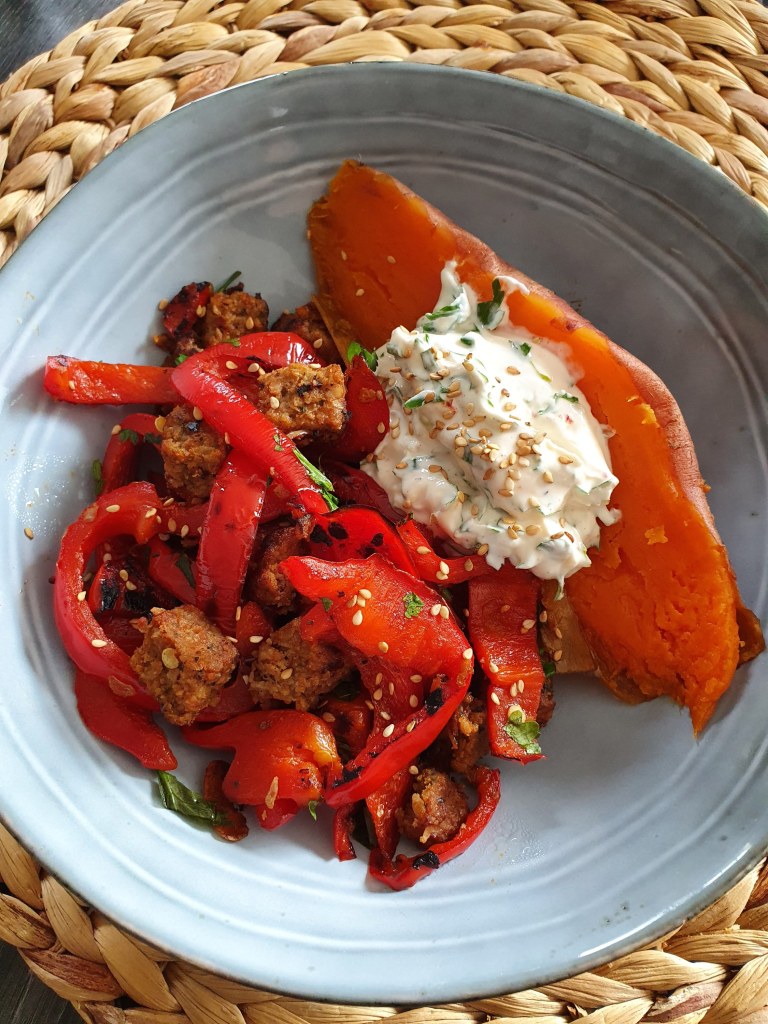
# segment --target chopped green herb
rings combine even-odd
[[[213,803],[204,799],[202,795],[190,789],[178,780],[177,776],[165,771],[157,771],[157,778],[160,798],[164,807],[192,820],[207,822],[213,825],[224,824],[227,820],[225,815],[218,811]]]
[[[405,617],[408,619],[418,616],[424,607],[424,603],[414,592],[408,592],[403,599],[405,607]]]
[[[103,487],[102,462],[97,459],[92,461],[91,469],[91,473],[95,488],[96,497],[101,494]]]
[[[238,270],[234,272],[215,288],[215,292],[224,292],[241,276],[242,272]]]
[[[154,433],[148,433],[144,435],[144,441],[149,444],[159,444],[163,441],[162,435]]]
[[[239,337],[233,337],[228,339],[223,343],[229,344],[235,347],[241,347],[241,343]]]
[[[490,327],[495,326],[505,294],[502,289],[498,278],[495,278],[492,283],[492,299],[486,302],[478,303],[477,308],[478,317],[483,326]]]
[[[177,367],[187,360],[188,356],[184,354],[180,354],[175,357],[174,362]]]
[[[459,307],[458,303],[454,302],[425,315],[423,319],[430,322],[443,318],[459,311]]]
[[[299,449],[295,448],[294,453],[296,457],[306,470],[311,480],[318,486],[325,501],[328,507],[331,511],[335,511],[339,506],[338,501],[333,490],[333,484],[325,474],[311,463],[303,454]]]
[[[578,403],[580,399],[576,396],[563,391],[554,393],[554,399],[562,399],[571,403]]]
[[[139,443],[140,439],[139,435],[135,430],[123,428],[118,434],[118,439],[122,442],[129,442],[135,445]]]
[[[347,357],[350,363],[355,356],[361,356],[372,371],[376,370],[378,363],[378,358],[375,352],[366,349],[357,341],[352,341],[348,347],[347,352]]]
[[[419,408],[425,404],[425,400],[426,392],[422,392],[409,399],[404,403],[404,409],[410,409]]]
[[[540,733],[540,727],[536,719],[526,719],[525,714],[519,706],[512,706],[508,712],[508,720],[504,728],[505,733],[522,748],[528,755],[541,754],[541,747],[537,741]]]
[[[176,560],[174,564],[180,570],[187,580],[190,586],[194,588],[196,584],[190,560],[187,554],[182,552]]]
[[[521,353],[525,356],[529,355],[531,350],[531,346],[528,342],[524,342],[516,346]]]
[[[323,597],[325,598],[321,598],[321,603],[325,611],[328,612],[331,610],[332,604],[332,599]]]
[[[468,336],[464,336],[459,339],[460,343],[469,348],[474,347],[475,343],[474,339]]]
[[[539,653],[545,678],[549,678],[555,675],[556,671],[556,666],[554,662],[546,659],[546,652],[543,648],[539,648]]]
[[[320,801],[316,800],[310,800],[307,805],[307,809],[313,820],[317,821],[317,807]]]
[[[273,436],[274,444],[274,451],[278,452],[282,452],[284,449],[280,442],[280,437],[276,432]]]

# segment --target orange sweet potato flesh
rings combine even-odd
[[[391,176],[351,161],[343,165],[309,215],[309,235],[317,277],[319,306],[339,344],[356,339],[370,349],[382,345],[398,324],[411,328],[422,314],[433,309],[440,291],[440,273],[446,262],[456,261],[458,275],[484,299],[490,298],[493,278],[510,274],[528,286],[530,293],[516,291],[506,296],[511,321],[554,344],[562,357],[582,371],[578,383],[598,420],[616,431],[609,443],[614,472],[620,479],[612,502],[623,514],[616,524],[602,530],[600,549],[591,551],[592,565],[568,578],[565,589],[604,680],[623,699],[639,700],[666,695],[689,709],[696,733],[705,725],[739,665],[765,648],[759,620],[743,606],[724,545],[717,534],[689,433],[677,405],[660,379],[647,366],[613,343],[556,296],[504,261]]]

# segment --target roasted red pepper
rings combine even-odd
[[[344,750],[353,758],[364,749],[371,732],[373,713],[366,699],[362,694],[349,699],[342,699],[331,696],[324,700],[319,711],[324,720],[330,724],[340,750]]]
[[[253,548],[265,494],[265,481],[261,471],[242,452],[232,451],[223,464],[214,481],[196,560],[196,602],[198,607],[226,633],[234,633],[236,612],[240,604],[243,584]]]
[[[326,792],[326,800],[332,806],[363,799],[380,787],[392,774],[409,765],[439,734],[466,693],[472,675],[473,653],[466,645],[466,639],[452,618],[430,612],[441,603],[430,589],[377,554],[365,560],[332,563],[309,557],[291,557],[281,563],[281,569],[298,591],[313,600],[330,602],[328,612],[342,639],[368,658],[387,659],[394,666],[433,680],[432,688],[422,706],[372,739]]]
[[[341,505],[358,505],[375,509],[389,522],[396,524],[403,521],[405,514],[393,508],[384,489],[366,473],[357,468],[323,458],[322,464],[323,468],[332,483],[337,498]]]
[[[500,795],[500,776],[498,770],[479,766],[475,769],[473,780],[478,792],[478,803],[470,813],[454,838],[445,842],[434,844],[422,853],[412,856],[399,855],[392,861],[383,851],[375,849],[371,852],[369,862],[369,873],[371,877],[397,891],[409,888],[444,864],[465,852],[487,825],[499,801]]]
[[[44,388],[51,396],[62,401],[79,404],[177,404],[180,396],[171,382],[171,368],[81,360],[63,355],[47,357],[44,375]]]
[[[101,466],[101,492],[108,492],[132,482],[135,478],[141,443],[147,438],[150,444],[159,444],[161,439],[157,431],[156,418],[150,414],[134,413],[125,417],[113,429]]]
[[[194,566],[186,553],[174,549],[158,537],[153,537],[148,544],[148,571],[151,579],[180,602],[184,604],[195,604],[196,594],[194,583]]]
[[[264,473],[266,478],[276,478],[292,494],[296,495],[307,511],[322,515],[329,510],[320,490],[310,477],[299,457],[294,443],[252,405],[240,391],[225,380],[228,362],[234,363],[233,346],[223,344],[192,356],[173,371],[173,383],[183,397],[200,409],[209,423],[217,430],[228,437],[230,443],[253,461],[255,467]]]
[[[223,794],[235,804],[255,806],[258,821],[264,827],[277,827],[310,802],[321,799],[327,778],[339,770],[340,764],[333,735],[328,725],[313,714],[293,710],[252,711],[210,728],[192,726],[184,730],[185,738],[197,746],[209,748],[231,748],[235,750],[234,758],[222,786]]]
[[[169,771],[177,768],[177,761],[169,747],[164,733],[152,718],[151,711],[138,707],[113,693],[105,679],[77,670],[75,677],[75,693],[79,715],[88,729],[98,738],[131,754],[146,768]]]
[[[406,547],[415,567],[416,575],[435,586],[456,584],[495,572],[482,556],[470,554],[463,556],[443,557],[435,552],[432,543],[420,527],[411,519],[397,526],[398,532]]]
[[[326,365],[324,361],[310,343],[300,336],[290,332],[257,332],[247,334],[240,337],[236,346],[248,360],[256,361],[267,370],[282,368],[295,363]]]
[[[348,420],[342,435],[334,440],[328,450],[334,459],[358,463],[368,454],[373,452],[389,431],[389,407],[378,379],[360,355],[354,357],[345,374]]]
[[[219,760],[214,760],[206,766],[203,782],[202,793],[203,798],[213,804],[216,810],[224,820],[214,824],[213,829],[222,838],[230,842],[242,841],[248,834],[249,830],[245,817],[223,793],[223,781],[229,769],[229,763]]]
[[[492,754],[526,763],[542,757],[538,739],[539,728],[536,721],[544,678],[538,647],[537,623],[540,582],[536,577],[507,563],[499,571],[470,582],[468,627],[474,650],[488,679],[487,722]]]
[[[140,482],[128,485],[99,498],[84,510],[76,521],[68,527],[63,536],[57,561],[54,588],[54,612],[57,628],[68,655],[80,670],[101,679],[114,680],[113,687],[120,687],[121,695],[129,696],[149,707],[156,707],[154,700],[147,695],[130,665],[128,656],[113,642],[109,640],[95,619],[85,599],[83,575],[89,556],[97,546],[115,536],[130,534],[139,543],[146,543],[158,531],[157,514],[160,501],[152,484]]]
[[[165,306],[162,320],[164,329],[173,339],[180,339],[192,334],[200,319],[200,311],[204,312],[213,293],[213,285],[209,282],[192,283],[183,286],[180,290]]]
[[[338,860],[343,862],[356,859],[356,853],[352,840],[358,804],[349,804],[337,808],[334,814],[333,823],[333,831],[334,849]]]
[[[241,606],[239,615],[236,615],[235,634],[239,654],[245,658],[250,657],[255,647],[272,633],[272,623],[260,606],[254,602],[248,601]]]
[[[309,552],[316,557],[332,561],[343,561],[378,554],[387,558],[393,565],[410,573],[415,572],[407,549],[395,530],[380,514],[372,509],[358,508],[344,508],[328,514],[318,520],[310,533],[309,542]]]

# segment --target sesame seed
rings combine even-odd
[[[225,364],[226,368],[232,370],[236,370],[237,368],[237,363],[231,360],[227,360]]]
[[[336,717],[330,712],[324,712],[322,715],[323,720],[329,723],[332,723],[336,721]]]
[[[454,438],[454,443],[456,447],[463,448],[468,446],[468,442],[466,438],[462,436],[458,435]]]
[[[378,650],[382,653],[387,653],[389,649],[389,644],[385,641],[380,641],[378,644]]]
[[[346,602],[346,607],[351,609],[357,605],[358,601],[358,594],[354,594],[350,600]]]
[[[203,418],[203,413],[196,405],[193,409],[193,418],[197,421],[201,421]]]
[[[391,715],[387,712],[382,710],[381,712],[380,710],[380,716],[383,720],[387,721],[391,721]]]
[[[545,471],[542,475],[544,481],[551,484],[554,480],[552,473],[549,471]]]
[[[410,774],[415,776],[419,774],[419,770],[417,766],[412,764],[409,768],[409,772]]]
[[[546,610],[543,610],[539,616],[539,621],[542,623],[546,623],[548,618],[548,614]]]
[[[84,590],[77,594],[77,598],[78,602],[83,602],[86,598],[87,594],[88,593]]]
[[[340,250],[340,254],[342,261],[346,261],[347,259],[347,254],[344,250]]]
[[[382,733],[383,736],[388,738],[393,733],[395,728],[394,723],[391,723],[385,727]]]
[[[282,680],[286,680],[290,679],[293,674],[293,668],[287,668],[281,672],[280,677]]]
[[[264,639],[264,637],[260,635],[253,635],[248,638],[250,643],[255,645],[261,643]]]
[[[105,511],[109,513],[115,513],[120,511],[120,504],[112,504],[106,507]]]
[[[374,706],[372,702],[366,699],[365,704],[368,709],[372,711],[374,710]]]
[[[157,416],[154,421],[155,428],[158,432],[162,432],[164,428],[167,419],[163,416]]]
[[[464,650],[462,655],[463,659],[468,661],[473,659],[473,651],[471,647]]]
[[[248,373],[258,373],[261,368],[257,362],[249,364],[248,369]]]
[[[396,259],[393,255],[388,255],[387,258],[388,263],[392,264],[396,264]]]
[[[574,460],[570,457],[565,455],[558,456],[558,460],[561,464],[566,465],[572,464]]]
[[[184,538],[188,535],[189,531],[189,527],[186,523],[181,527],[180,534],[181,538]]]
[[[136,584],[135,584],[129,580],[125,583],[126,590],[133,591],[135,591],[137,588]]]
[[[170,518],[167,525],[170,533],[176,533],[177,524],[176,519]]]
[[[448,573],[438,572],[436,574],[436,579],[442,582],[446,581],[449,577]]]
[[[558,662],[562,659],[563,655],[563,651],[562,650],[558,650],[553,653],[553,661]]]
[[[456,499],[459,503],[463,504],[466,500],[466,496],[463,491],[458,490],[456,495]]]
[[[122,428],[120,424],[116,424],[112,427],[111,431],[111,435],[115,436],[120,433]]]
[[[365,292],[363,288],[358,288],[354,294],[358,297],[364,296]]]
[[[497,674],[499,671],[499,667],[496,663],[491,661],[489,664],[489,669],[492,674]]]
[[[363,620],[363,615],[362,611],[358,610],[354,614],[352,618],[352,625],[358,626],[362,624]]]
[[[530,631],[536,624],[535,619],[525,619],[522,624],[523,631]]]
[[[409,733],[412,732],[415,727],[416,723],[415,721],[410,721],[406,726],[405,732]],[[412,774],[418,774],[418,768],[414,773],[412,768],[411,771]]]
[[[103,639],[93,639],[91,642],[91,646],[94,648],[102,648],[107,646],[107,641]]]
[[[539,533],[541,528],[538,525],[532,524],[526,527],[525,530],[526,535],[533,536]]]
[[[447,576],[449,575],[450,571],[449,567],[445,561],[440,561],[439,565],[439,569],[441,573],[445,574]]]
[[[428,391],[424,398],[424,404],[428,404],[435,401],[435,396],[434,391]]]
[[[163,501],[163,507],[167,507],[172,505],[175,504],[175,498],[171,497],[169,497]]]
[[[361,608],[365,607],[367,603],[365,599],[360,596],[358,596],[358,606]]]
[[[511,683],[509,690],[510,696],[515,697],[517,696],[518,688],[518,683]]]
[[[435,617],[439,616],[440,612],[441,605],[438,603],[431,606],[430,610],[430,614]]]
[[[277,799],[279,784],[279,780],[277,776],[274,776],[264,800],[265,806],[270,810],[274,808]]]
[[[128,581],[129,577],[127,570],[123,569],[119,571],[119,578],[125,582]]]
[[[161,659],[163,664],[167,669],[172,670],[179,667],[179,661],[173,648],[167,647],[162,650]]]
[[[524,680],[520,679],[517,683],[517,688],[518,692],[522,694],[523,693],[525,688],[525,684]]]
[[[421,545],[416,548],[418,554],[426,555],[424,554],[430,554],[430,548],[423,545]]]
[[[447,620],[450,614],[448,606],[443,605],[440,609],[440,617]]]
[[[169,300],[163,297],[158,303],[157,307],[160,312],[164,311],[167,307],[169,303]]]
[[[157,511],[153,508],[149,508],[145,513],[145,519],[149,519],[155,517]]]
[[[373,692],[372,697],[374,701],[380,701],[383,696],[383,690],[379,687]]]
[[[106,552],[103,556],[102,560],[105,564],[112,561],[112,554]]]
[[[71,380],[68,382],[68,386],[71,391],[75,391],[75,382]]]
[[[384,434],[386,430],[386,425],[382,422],[380,422],[377,427],[377,432],[380,434]]]
[[[200,318],[204,317],[206,311],[205,306],[201,305],[196,308],[196,315]]]
[[[554,633],[555,632],[556,639],[562,639],[563,635],[562,631],[559,627],[555,627]]]
[[[321,338],[320,340],[320,338],[313,342],[313,346],[316,350],[321,348],[323,343]]]
[[[272,394],[269,399],[269,404],[271,408],[276,410],[280,407],[280,403],[278,398]]]
[[[419,674],[414,674],[409,677],[411,682],[418,683],[422,682],[423,678],[423,676]]]
[[[483,544],[478,547],[477,552],[478,556],[485,556],[488,552],[489,548],[489,544]]]
[[[23,532],[26,537],[30,540],[34,539],[34,534],[31,528],[27,527],[25,527]]]
[[[498,695],[495,691],[491,691],[490,696],[491,701],[495,704],[500,706],[500,699]]]

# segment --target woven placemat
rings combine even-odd
[[[719,169],[768,210],[768,10],[756,0],[625,0],[602,3],[555,0],[494,0],[487,2],[396,0],[130,0],[114,12],[71,33],[52,50],[26,63],[0,87],[0,265],[74,183],[132,134],[181,105],[222,88],[279,71],[357,60],[404,60],[489,71],[566,93],[621,114],[674,142]],[[652,947],[566,981],[509,996],[441,1007],[402,1008],[329,1006],[265,993],[209,975],[137,942],[80,902],[49,874],[0,825],[0,938],[16,946],[31,970],[93,1024],[362,1024],[386,1019],[402,1024],[561,1024],[578,1020],[600,1024],[699,1024],[768,1024],[768,868],[757,868],[706,912]]]

